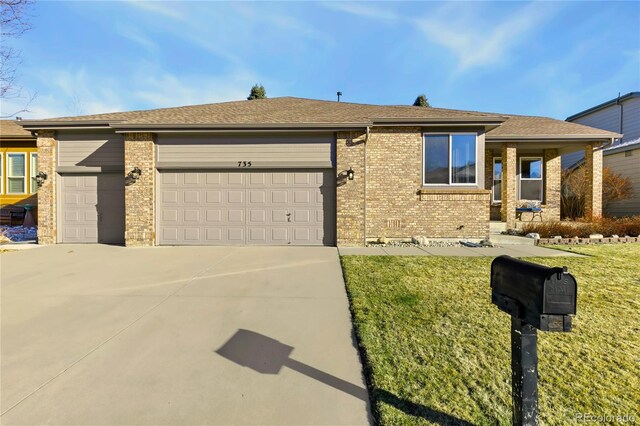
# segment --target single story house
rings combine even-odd
[[[568,121],[623,134],[622,138],[603,150],[603,167],[607,167],[616,173],[631,179],[634,192],[633,198],[610,203],[605,214],[612,216],[631,216],[640,214],[640,92],[631,92],[567,117]],[[565,155],[562,159],[564,168],[573,168],[581,166],[584,156],[580,151]]]
[[[0,120],[0,223],[5,224],[11,223],[15,225],[22,224],[25,212],[25,207],[31,209],[35,220],[37,205],[37,185],[35,177],[37,168],[37,156],[36,137],[29,131],[23,129],[17,120]]]
[[[560,219],[561,154],[584,150],[591,189],[587,209],[593,217],[601,214],[601,190],[602,144],[610,144],[620,134],[549,118],[406,106],[383,106],[283,97],[277,98],[39,120],[21,121],[21,126],[37,135],[39,170],[48,176],[39,190],[39,244],[104,242],[140,246],[165,245],[360,245],[378,237],[487,238],[492,205],[508,228],[516,227],[516,209],[519,199],[536,200],[542,204],[544,221]]]

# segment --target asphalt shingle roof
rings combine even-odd
[[[409,106],[388,106],[317,100],[291,97],[259,99],[149,110],[111,113],[49,119],[40,121],[73,122],[79,123],[91,120],[103,120],[112,122],[116,125],[174,125],[178,126],[191,125],[223,125],[228,126],[239,125],[290,125],[298,126],[309,124],[367,124],[373,122],[380,125],[386,120],[467,120],[471,121],[496,118],[496,122],[506,120],[502,125],[488,132],[489,137],[529,136],[596,135],[603,137],[617,137],[617,134],[577,124],[544,117],[521,116],[437,108],[429,108]]]
[[[20,137],[18,138],[30,137],[32,136],[30,131],[23,129],[19,124],[20,122],[16,120],[0,120],[0,137],[8,138],[9,137]]]

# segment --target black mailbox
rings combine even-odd
[[[498,256],[491,264],[491,275],[492,302],[502,310],[542,331],[571,331],[571,315],[576,315],[577,297],[577,283],[574,277],[568,273],[566,268],[556,267],[552,268],[532,263],[506,256]]]

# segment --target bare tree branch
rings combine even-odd
[[[8,40],[19,37],[32,27],[27,18],[30,18],[29,9],[33,4],[35,0],[0,0],[0,99],[4,100],[20,98],[22,93],[22,89],[18,84],[19,75],[18,69],[22,63],[22,59],[21,52],[8,45]],[[34,93],[28,100],[22,109],[10,115],[5,115],[6,118],[22,112],[28,111],[28,106],[36,98]]]

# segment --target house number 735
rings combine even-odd
[[[251,161],[238,161],[238,167],[251,167],[252,165]]]

